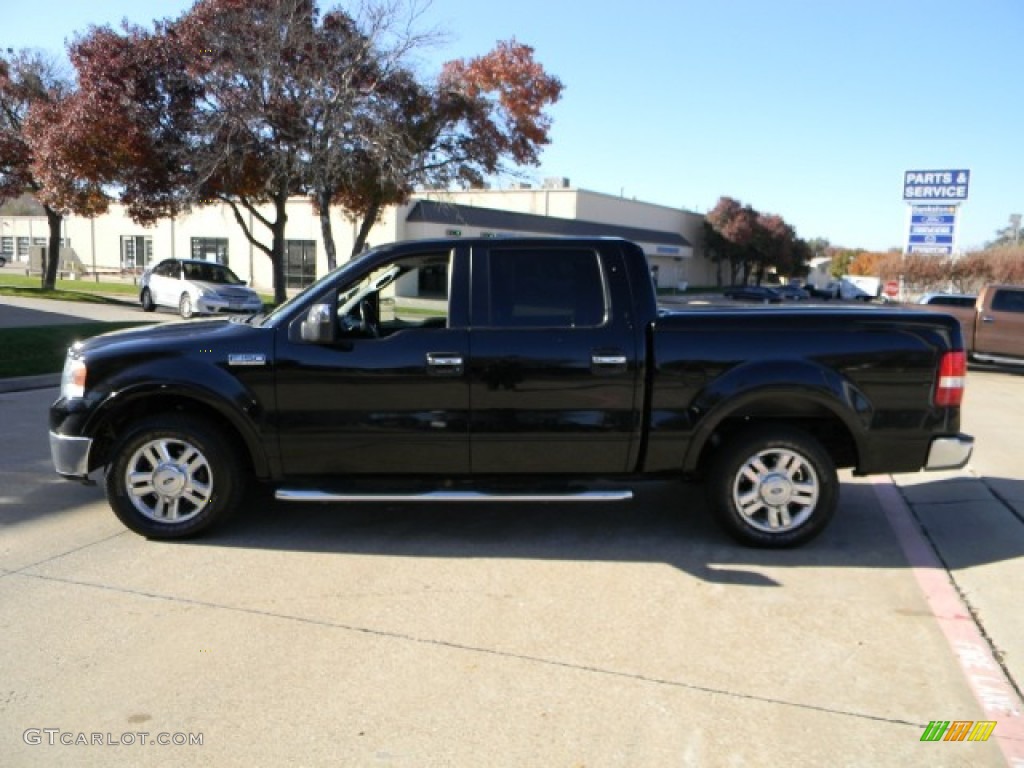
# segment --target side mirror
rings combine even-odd
[[[308,311],[306,318],[301,322],[301,337],[303,341],[318,344],[334,343],[336,336],[336,325],[334,321],[332,304],[314,304]]]

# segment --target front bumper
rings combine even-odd
[[[51,458],[57,473],[64,476],[76,478],[85,478],[88,474],[89,456],[93,442],[92,438],[64,436],[50,430],[49,435]]]
[[[924,469],[929,470],[945,470],[960,469],[968,463],[973,450],[974,440],[972,436],[960,433],[957,437],[946,437],[933,439],[929,450]]]
[[[263,308],[262,302],[258,300],[245,300],[237,302],[232,302],[220,297],[214,297],[202,296],[196,301],[197,309],[200,313],[207,314],[213,314],[221,312],[233,312],[254,313],[261,312]]]

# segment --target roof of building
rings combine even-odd
[[[427,200],[418,200],[408,213],[407,221],[474,227],[505,232],[522,232],[540,234],[600,237],[618,237],[638,242],[685,247],[691,247],[691,243],[679,233],[597,222],[537,215]]]
[[[40,217],[45,216],[45,211],[42,205],[29,195],[26,194],[10,200],[0,202],[0,215],[5,216],[17,216]]]

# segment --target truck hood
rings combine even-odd
[[[149,326],[113,331],[75,343],[73,350],[87,358],[116,356],[152,356],[171,353],[202,354],[214,347],[231,348],[251,342],[256,343],[269,331],[242,321],[223,319],[212,319],[199,321],[162,323]]]

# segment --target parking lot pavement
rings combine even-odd
[[[121,322],[151,322],[182,321],[178,315],[169,311],[158,311],[146,314],[131,296],[120,297],[112,304],[0,296],[0,328],[67,324],[88,321]]]
[[[98,489],[57,480],[49,467],[44,412],[55,391],[0,394],[0,525],[0,741],[3,765],[76,765],[631,766],[1008,765],[998,742],[922,743],[923,730],[934,720],[996,720],[984,708],[922,590],[875,481],[844,476],[840,514],[820,540],[794,551],[764,552],[734,546],[708,521],[698,488],[671,484],[644,485],[634,502],[581,508],[531,504],[449,508],[391,505],[287,506],[255,493],[244,513],[204,539],[180,543],[149,542],[122,529]],[[955,575],[999,569],[1020,584],[1022,552],[1011,543],[957,549]],[[930,519],[922,494],[947,495],[945,482],[981,479],[965,474],[904,486],[911,514]],[[962,515],[975,520],[975,499],[963,498]],[[976,524],[975,537],[1006,532]],[[184,744],[150,745],[161,733]]]

